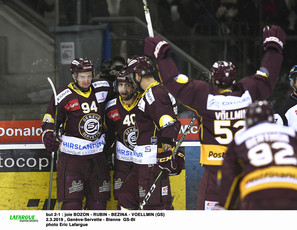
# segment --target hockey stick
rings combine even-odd
[[[55,106],[54,123],[53,136],[54,140],[56,138],[57,122],[57,115],[58,107],[57,96],[56,92],[55,87],[51,79],[49,77],[47,78],[52,88],[54,96]],[[48,199],[47,210],[50,210],[51,200],[52,186],[53,172],[54,162],[54,158],[55,152],[52,152],[51,155],[51,159],[50,174],[49,191],[48,195]]]
[[[148,7],[147,2],[146,0],[142,0],[143,4],[144,4],[144,8],[145,18],[147,23],[148,33],[150,37],[154,37],[154,33],[151,20],[150,13]]]
[[[143,208],[147,203],[151,196],[157,185],[157,184],[162,176],[163,172],[163,169],[158,175],[153,184],[146,195],[144,199],[140,205],[140,209],[143,210]],[[178,149],[181,145],[186,136],[192,127],[196,119],[197,118],[193,117],[186,129],[182,136],[176,145],[176,146],[172,153],[173,157],[174,158],[176,154]]]

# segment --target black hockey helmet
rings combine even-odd
[[[228,88],[234,84],[236,83],[236,70],[234,65],[229,61],[218,61],[214,63],[211,69],[211,75],[214,84],[222,88]]]
[[[288,77],[289,79],[290,86],[295,90],[296,90],[294,85],[297,77],[297,65],[294,65],[291,69]]]
[[[248,128],[251,127],[261,122],[266,121],[272,123],[274,123],[274,120],[273,111],[271,107],[267,101],[265,100],[263,101],[256,101],[248,106],[246,113],[246,119],[245,117],[247,129]]]

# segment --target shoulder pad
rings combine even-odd
[[[257,70],[256,75],[260,75],[264,77],[268,77],[269,76],[269,72],[265,67],[261,67],[259,68],[261,69]]]
[[[110,87],[110,85],[108,81],[95,81],[97,82],[93,82],[92,84],[94,88],[106,87]]]
[[[105,105],[105,110],[106,110],[112,106],[116,105],[117,98],[115,98],[107,102],[106,107]]]
[[[168,93],[168,95],[171,101],[172,105],[175,105],[176,104],[176,100],[171,93]]]
[[[268,77],[266,73],[262,72],[259,70],[258,69],[255,75],[260,75],[264,77]]]
[[[142,97],[139,102],[138,104],[138,108],[142,111],[145,112],[145,102],[143,98],[144,97]]]
[[[184,84],[188,83],[189,82],[189,78],[185,75],[183,74],[179,74],[179,75],[174,78],[174,79],[177,83]]]
[[[154,95],[153,96],[152,88],[151,88],[146,92],[145,97],[146,99],[150,106],[155,100]]]
[[[61,92],[57,95],[57,102],[59,103],[65,98],[73,92],[68,88],[67,88]]]
[[[163,129],[167,127],[171,126],[175,123],[175,119],[173,118],[169,115],[163,115],[159,120],[159,126]]]

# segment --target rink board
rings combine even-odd
[[[47,152],[41,142],[41,128],[40,130],[41,121],[35,120],[33,121],[0,121],[0,206],[0,210],[39,210],[46,209],[49,190],[51,153]],[[170,176],[173,199],[173,204],[176,210],[186,210],[186,172],[184,169],[179,176]],[[193,125],[191,132],[186,138],[182,146],[187,146],[187,142],[191,146],[198,144],[193,141],[197,136],[198,125]],[[56,169],[54,166],[51,203],[51,209],[57,209],[56,188]],[[109,210],[116,210],[116,202],[112,197],[107,206]],[[191,119],[182,119],[182,126],[180,136]],[[111,179],[113,175],[113,171],[111,171]],[[55,157],[54,162],[57,162]]]
[[[51,153],[47,152],[44,148],[43,144],[0,144],[0,210],[43,210],[47,209],[47,201],[49,192],[50,170]],[[176,210],[186,210],[186,202],[185,173],[184,169],[181,174],[177,176],[172,176],[170,179],[172,186],[173,204]],[[51,209],[57,209],[56,180],[56,169],[54,166],[51,202]],[[112,196],[107,206],[107,210],[116,210],[116,202]],[[111,179],[113,176],[113,171],[111,171]],[[57,161],[55,157],[54,162]]]
[[[49,184],[50,172],[1,172],[0,175],[0,210],[47,210],[47,203],[49,188]],[[172,193],[174,198],[173,203],[176,210],[185,210],[185,169],[181,174],[177,176],[171,177],[172,189]],[[51,209],[57,210],[56,189],[56,171],[53,175],[52,200],[51,205]],[[110,201],[108,201],[107,210],[116,210],[116,202],[112,197]],[[112,170],[111,175],[114,174]]]

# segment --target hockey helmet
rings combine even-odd
[[[88,58],[84,57],[82,58],[75,58],[71,63],[70,71],[73,73],[86,72],[92,71],[93,73],[93,65],[91,61]]]
[[[266,121],[272,123],[274,123],[274,120],[273,111],[271,107],[267,101],[266,100],[262,101],[256,101],[248,106],[246,113],[246,117],[245,120],[246,120],[246,124],[247,128],[251,127],[261,122]]]
[[[119,81],[120,82],[127,82],[131,84],[133,88],[134,89],[136,90],[137,89],[137,85],[135,81],[134,80],[134,73],[130,71],[132,70],[128,68],[127,68],[126,64],[125,67],[124,65],[122,69],[116,76],[116,90],[118,86]]]
[[[145,56],[137,56],[136,55],[129,57],[127,60],[127,69],[131,72],[137,73],[141,76],[151,74],[153,74],[155,70],[153,62],[147,57]]]
[[[236,83],[236,70],[234,65],[229,61],[218,61],[214,63],[211,69],[211,75],[214,84],[222,88],[227,88]]]
[[[293,89],[295,89],[295,87],[294,86],[297,76],[297,65],[295,65],[291,68],[288,78],[289,78],[290,86],[293,87],[294,87]]]

